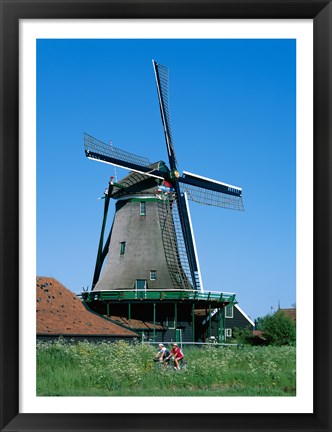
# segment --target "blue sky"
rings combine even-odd
[[[53,276],[75,293],[91,285],[99,238],[104,201],[98,200],[115,168],[86,159],[84,154],[83,133],[88,133],[105,142],[112,140],[114,146],[149,158],[151,162],[167,158],[152,64],[152,58],[170,69],[170,104],[173,138],[179,169],[242,187],[245,211],[241,212],[189,203],[205,290],[236,292],[239,305],[253,319],[271,312],[271,307],[289,307],[296,302],[295,287],[296,165],[296,40],[156,40],[37,40],[37,275]],[[126,171],[116,168],[118,180],[125,175]],[[112,206],[108,224],[112,221]]]

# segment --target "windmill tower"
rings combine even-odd
[[[144,299],[155,293],[155,299],[163,300],[160,293],[170,292],[175,293],[179,292],[186,293],[200,293],[204,298],[204,293],[188,204],[189,200],[203,204],[237,210],[243,210],[241,188],[184,171],[180,175],[175,154],[170,121],[168,82],[168,68],[153,61],[158,98],[168,157],[168,166],[163,160],[153,163],[146,158],[119,149],[111,145],[106,144],[87,134],[84,134],[85,155],[90,159],[124,168],[130,171],[128,175],[117,183],[112,178],[105,193],[104,215],[90,299],[115,297],[116,293],[122,293],[120,298],[137,299],[137,293],[144,291]],[[106,222],[110,199],[116,200],[116,211],[110,232],[106,240],[104,239]],[[218,301],[225,305],[227,296],[221,296]],[[135,293],[129,298],[129,292]]]

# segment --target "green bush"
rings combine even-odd
[[[270,344],[279,346],[286,345],[295,345],[296,341],[296,327],[294,321],[290,318],[283,312],[277,312],[272,315],[267,315],[259,320],[258,325],[258,329],[264,332],[264,336]]]
[[[253,336],[253,331],[248,328],[234,328],[233,331],[233,336],[237,343],[242,344],[252,344]]]

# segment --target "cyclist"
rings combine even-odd
[[[166,362],[167,358],[170,356],[170,353],[165,346],[161,343],[158,345],[158,349],[159,349],[154,359],[154,361]],[[168,363],[169,361],[169,360],[167,361]]]
[[[184,357],[184,355],[182,351],[179,346],[175,343],[172,344],[172,349],[169,356],[164,360],[166,360],[170,359],[171,356],[173,356],[173,360],[175,365],[176,370],[180,370],[179,362],[182,362]]]

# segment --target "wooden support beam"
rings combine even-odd
[[[156,327],[155,329],[156,325],[156,303],[153,303],[153,338],[155,342],[156,336]]]
[[[193,302],[192,307],[192,342],[195,342],[195,305]]]

